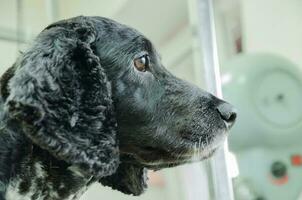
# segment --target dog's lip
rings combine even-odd
[[[163,159],[168,158],[172,158],[176,157],[181,158],[192,157],[193,153],[192,152],[192,142],[188,140],[184,141],[184,145],[182,147],[174,148],[163,148],[154,146],[150,146],[134,145],[130,146],[130,145],[126,147],[120,146],[120,152],[123,154],[127,154],[142,157],[147,157],[151,158],[153,156],[155,157],[160,155]]]
[[[156,161],[161,160],[167,162],[175,162],[175,160],[186,159],[184,158],[190,157],[190,155],[184,154],[177,154],[168,150],[163,149],[149,146],[145,147],[141,147],[135,146],[137,147],[128,147],[127,150],[123,149],[122,147],[121,152],[121,153],[126,155],[130,155],[142,163],[147,163]]]
[[[142,166],[148,168],[146,169],[155,170],[161,170],[159,169],[174,167],[179,165],[192,163],[200,161],[208,158],[212,156],[215,152],[217,148],[211,150],[205,155],[198,157],[198,158],[190,156],[185,156],[180,158],[168,160],[163,160],[165,159],[150,162],[132,154],[127,154],[123,155],[121,161],[124,162]]]
[[[139,164],[145,166],[150,169],[157,169],[176,166],[182,164],[200,161],[209,157],[210,157],[221,144],[218,140],[222,141],[226,136],[226,129],[222,129],[214,134],[205,135],[202,137],[207,137],[218,136],[215,138],[209,138],[206,144],[204,138],[197,139],[191,138],[186,138],[180,137],[181,142],[179,141],[178,145],[181,144],[181,146],[176,145],[171,147],[171,145],[150,146],[143,146],[142,143],[129,145],[125,144],[120,144],[120,152],[122,156],[131,157],[130,161],[124,158],[122,162],[134,162]]]
[[[192,145],[193,143],[197,144],[201,141],[207,140],[211,140],[214,137],[221,134],[227,134],[229,130],[233,125],[228,124],[228,123],[223,121],[223,122],[220,126],[216,131],[215,133],[212,132],[203,134],[199,134],[199,132],[204,132],[201,130],[202,131],[190,130],[181,130],[178,135],[180,136],[181,140],[189,145]],[[195,134],[195,138],[194,136]]]
[[[134,163],[138,163],[149,169],[155,170],[159,170],[159,169],[177,166],[182,164],[195,162],[200,161],[209,157],[214,153],[216,149],[209,149],[205,151],[200,148],[200,152],[204,152],[202,154],[194,153],[194,149],[196,152],[196,149],[189,148],[181,153],[179,153],[172,151],[165,150],[153,147],[145,147],[137,148],[133,149],[130,151],[121,151],[122,157],[127,157],[121,160],[123,162]]]

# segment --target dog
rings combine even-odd
[[[224,140],[228,129],[233,125],[236,115],[234,108],[226,102],[173,75],[162,66],[160,57],[150,41],[136,30],[107,18],[80,16],[51,24],[40,33],[32,44],[2,76],[0,91],[1,96],[0,105],[1,128],[0,137],[0,200],[57,200],[78,199],[92,183],[97,182],[127,194],[140,195],[146,188],[146,169],[157,170],[207,158],[212,155]]]

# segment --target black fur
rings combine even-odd
[[[224,138],[227,127],[221,112],[216,109],[223,104],[230,108],[227,112],[231,113],[231,106],[194,86],[175,77],[162,67],[158,55],[150,41],[133,29],[106,18],[81,16],[52,24],[42,31],[31,46],[1,78],[1,98],[0,169],[0,200],[4,199],[8,194],[10,185],[15,184],[20,195],[26,195],[35,188],[31,198],[40,200],[53,199],[64,199],[96,181],[128,194],[139,195],[147,188],[146,169],[158,169],[174,166],[192,161],[192,155],[199,151],[198,158],[202,159],[211,155]],[[149,54],[151,64],[146,72],[136,71],[132,60],[144,54]]]

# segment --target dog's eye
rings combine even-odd
[[[150,59],[148,55],[144,55],[140,57],[135,59],[134,62],[134,64],[137,70],[144,72],[148,69],[150,63]]]

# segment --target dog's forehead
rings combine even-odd
[[[137,47],[139,45],[145,49],[147,51],[154,51],[153,47],[152,42],[136,29],[126,25],[122,24],[111,19],[106,18],[102,17],[93,17],[96,21],[95,25],[101,39],[105,42],[115,43],[120,46],[121,45],[125,45],[132,44]]]
[[[141,36],[142,37],[144,36],[135,29],[128,26],[115,21],[114,20],[102,17],[92,17],[94,18],[96,22],[95,25],[100,35],[105,36],[107,36],[105,35],[113,37],[116,39],[129,39]]]

